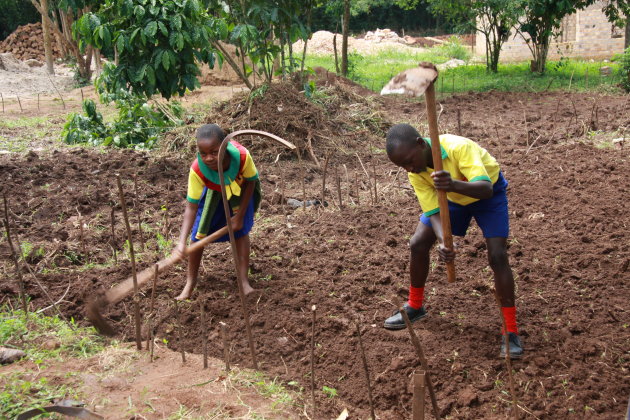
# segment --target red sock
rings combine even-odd
[[[511,307],[501,307],[502,312],[508,332],[512,332],[518,335],[518,331],[516,319],[516,310],[515,306]]]
[[[422,307],[424,295],[424,287],[420,287],[416,288],[417,287],[410,286],[408,305],[414,309],[419,309]]]

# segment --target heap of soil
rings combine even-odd
[[[630,170],[627,148],[597,147],[583,129],[596,124],[598,130],[612,134],[630,125],[627,97],[556,93],[486,93],[456,96],[442,100],[441,129],[473,138],[497,158],[509,182],[510,220],[509,256],[516,280],[519,323],[526,354],[514,367],[521,417],[611,419],[625,412],[630,387],[628,282],[630,247],[627,174]],[[354,154],[340,154],[341,186],[344,208],[332,206],[334,187],[326,191],[330,207],[293,210],[264,202],[252,232],[251,283],[258,291],[248,299],[260,369],[295,390],[310,390],[311,305],[317,304],[315,367],[317,418],[335,418],[345,406],[353,418],[367,418],[369,405],[354,321],[361,325],[370,370],[377,417],[384,420],[410,418],[413,373],[420,369],[406,331],[384,331],[381,322],[393,312],[391,296],[406,297],[408,286],[408,240],[417,225],[419,206],[408,185],[384,155],[357,146],[361,157],[377,175],[378,204],[370,205],[371,186]],[[100,290],[106,290],[131,275],[113,174],[122,174],[132,218],[136,250],[140,249],[136,218],[140,214],[147,244],[137,255],[142,270],[163,256],[156,233],[176,241],[184,207],[189,159],[132,152],[76,150],[52,154],[0,156],[0,179],[9,194],[11,221],[20,239],[44,250],[26,259],[50,293],[65,314],[83,323],[83,304]],[[415,324],[429,363],[442,415],[453,419],[508,418],[510,406],[505,363],[498,357],[501,323],[492,292],[493,284],[482,234],[473,222],[466,238],[458,241],[457,283],[447,284],[442,264],[432,265],[425,295],[429,317]],[[251,366],[229,244],[214,244],[205,251],[199,284],[190,301],[182,304],[178,320],[171,301],[183,287],[186,268],[180,265],[159,277],[156,293],[156,334],[173,348],[200,353],[202,348],[199,308],[204,303],[210,331],[209,353],[221,358],[223,349],[217,327],[219,320],[228,323],[232,363]],[[265,196],[271,196],[286,180],[286,197],[302,197],[301,168],[292,161],[271,161],[255,156]],[[131,297],[106,309],[104,315],[115,324],[123,339],[133,337],[133,306]],[[417,123],[425,104],[392,97],[378,109],[395,113],[393,120]],[[308,199],[321,196],[321,169],[307,163],[304,189]],[[33,309],[50,306],[40,287],[27,275],[27,290]],[[15,301],[17,287],[13,275],[0,276],[0,299]],[[0,261],[4,273],[13,273],[5,240],[0,237]],[[110,234],[110,206],[116,206],[115,241]],[[86,252],[81,251],[78,211],[82,214]],[[334,399],[322,392],[323,385],[338,391]],[[149,299],[142,297],[142,314],[148,314]],[[138,173],[137,198],[131,179]],[[112,263],[112,248],[118,251],[118,264]]]
[[[0,44],[0,53],[5,52],[10,52],[16,57],[21,60],[35,59],[41,61],[45,61],[45,56],[42,26],[40,22],[20,26],[4,40]],[[50,34],[53,57],[57,58],[61,56],[61,51],[54,35]]]
[[[319,160],[314,155],[322,156],[330,151],[342,149],[354,149],[363,147],[371,141],[380,141],[389,122],[375,105],[380,99],[371,92],[367,96],[365,89],[343,78],[337,77],[331,78],[321,70],[315,74],[316,87],[309,98],[296,82],[291,81],[272,83],[263,95],[245,93],[236,96],[231,100],[220,105],[208,116],[206,123],[216,123],[223,127],[230,127],[232,131],[243,129],[253,129],[266,131],[280,136],[296,145],[301,153],[307,152],[312,160]],[[278,148],[267,142],[253,145],[253,150],[260,156],[268,151],[277,153]]]

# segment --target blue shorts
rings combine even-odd
[[[252,197],[249,203],[244,217],[242,229],[234,232],[235,239],[248,235],[254,223],[254,198]],[[222,199],[220,199],[211,223],[207,236],[226,226],[226,222]],[[202,215],[207,189],[204,187],[193,227],[191,234],[191,242],[197,242],[196,236],[200,220]],[[229,241],[229,234],[226,234],[214,242],[225,242]],[[230,207],[230,214],[233,215],[232,209]]]
[[[448,204],[450,215],[452,234],[456,236],[465,236],[471,220],[474,217],[478,225],[481,229],[485,238],[500,237],[507,238],[509,233],[509,225],[508,202],[506,192],[508,184],[500,171],[498,180],[493,186],[493,195],[491,198],[479,200],[471,204],[464,206],[449,201]],[[422,214],[419,221],[428,226],[431,226],[430,218]]]

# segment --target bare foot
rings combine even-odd
[[[255,291],[248,282],[244,282],[243,287],[243,291],[245,296],[247,296],[253,292]]]
[[[196,281],[187,281],[187,282],[183,290],[180,294],[180,295],[175,298],[176,300],[180,301],[184,300],[189,299],[195,286]]]

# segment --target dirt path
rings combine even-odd
[[[509,183],[511,230],[509,251],[518,287],[517,302],[526,357],[514,364],[520,403],[528,418],[615,418],[624,413],[630,390],[628,276],[630,253],[627,174],[630,169],[627,145],[616,149],[611,140],[630,124],[627,98],[556,93],[526,94],[489,92],[442,99],[442,129],[457,132],[457,109],[463,134],[478,141],[499,159]],[[368,400],[353,321],[361,322],[372,375],[377,413],[382,420],[410,417],[411,375],[418,367],[406,332],[387,332],[380,324],[392,312],[391,295],[407,296],[407,240],[414,230],[419,208],[402,175],[385,159],[381,144],[365,144],[360,158],[370,168],[376,164],[379,202],[371,206],[368,182],[361,180],[358,203],[354,178],[363,179],[363,171],[353,154],[335,156],[330,165],[339,171],[345,206],[340,212],[332,203],[335,187],[331,182],[326,210],[285,210],[272,199],[286,179],[287,196],[302,199],[299,165],[283,156],[278,163],[257,160],[266,197],[252,234],[252,283],[260,291],[249,300],[254,334],[263,372],[281,378],[291,390],[310,390],[310,305],[318,305],[316,361],[317,402],[323,419],[335,416],[346,406],[353,416],[368,417]],[[30,262],[48,268],[40,277],[57,298],[70,286],[62,310],[80,320],[85,300],[130,274],[122,244],[123,228],[118,215],[115,244],[121,263],[113,264],[109,228],[110,205],[117,202],[111,173],[122,173],[131,202],[133,173],[138,173],[140,194],[131,214],[141,209],[148,250],[140,254],[142,267],[150,265],[172,246],[161,242],[159,234],[171,240],[178,234],[188,159],[121,151],[102,153],[78,149],[70,151],[0,157],[0,176],[4,181],[22,240],[44,249],[42,254],[33,253]],[[442,414],[455,418],[505,418],[509,408],[504,362],[497,358],[500,324],[491,291],[492,283],[481,233],[474,226],[465,240],[459,242],[458,283],[448,284],[440,264],[432,269],[427,290],[428,319],[415,327],[428,352]],[[206,301],[214,327],[219,320],[230,324],[233,362],[247,367],[250,363],[228,245],[214,245],[206,252],[200,285],[191,302],[183,304],[184,338],[180,342],[175,333],[171,300],[183,285],[183,266],[161,277],[158,289],[159,337],[167,339],[170,347],[200,353],[198,304]],[[420,103],[390,97],[383,105],[396,121],[417,121],[424,106]],[[126,338],[132,334],[131,301],[124,301],[106,313]],[[321,195],[321,171],[309,164],[306,171],[306,192],[308,199]],[[17,291],[5,263],[0,286],[4,300]],[[84,218],[89,255],[81,255],[77,208]],[[40,291],[31,283],[28,290],[35,306],[46,306]],[[213,328],[210,350],[213,356],[222,357],[218,334]],[[7,256],[6,242],[0,242],[0,255]],[[322,386],[337,390],[337,396],[322,391]]]

